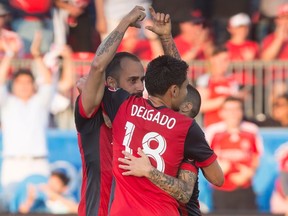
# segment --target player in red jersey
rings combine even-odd
[[[111,133],[110,129],[104,124],[104,120],[102,114],[102,108],[98,106],[94,107],[94,113],[90,116],[86,113],[82,98],[85,92],[77,99],[75,113],[75,120],[78,132],[79,147],[81,152],[83,168],[83,178],[81,198],[79,210],[79,215],[108,215],[108,203],[112,178],[112,171],[111,162],[112,158]],[[106,82],[110,87],[115,88],[119,86],[133,94],[137,94],[143,92],[143,85],[142,81],[144,70],[137,57],[128,53],[118,53],[109,64],[105,67],[105,59],[101,69],[106,67]],[[159,26],[157,23],[158,18],[156,13],[152,9],[152,15],[155,19],[154,25],[149,28],[162,37],[161,39],[165,52],[171,55],[175,55],[175,46],[172,46],[172,37],[167,37],[171,34],[170,20],[168,19],[166,25]],[[111,35],[103,42],[102,47],[104,47],[112,41],[115,34]],[[81,92],[86,84],[84,79],[84,83],[79,81],[78,86]],[[112,57],[115,52],[109,49],[109,53]],[[185,167],[190,169],[191,165],[187,164]],[[191,192],[194,185],[189,186]],[[118,40],[115,40],[115,46],[117,46]],[[100,57],[94,57],[99,61]],[[177,187],[176,182],[173,187]],[[166,33],[168,36],[163,37]],[[195,170],[193,166],[191,170]],[[106,161],[102,163],[99,161]]]
[[[139,153],[141,157],[137,158],[130,154],[125,152],[125,156],[130,159],[132,163],[124,158],[121,158],[118,160],[127,165],[125,175],[142,176],[151,169],[151,164],[148,157],[140,149]],[[201,98],[199,92],[191,85],[187,85],[187,95],[185,100],[180,106],[179,112],[184,115],[191,118],[195,118],[199,112],[201,104]],[[188,203],[184,204],[185,203],[180,203],[181,216],[199,216],[201,215],[198,198],[199,196],[198,181],[197,177],[194,187],[192,195]],[[188,164],[192,162],[186,161],[187,165]],[[187,166],[182,164],[182,167]],[[197,171],[198,173],[198,168]]]
[[[167,56],[161,56],[151,62],[148,66],[145,77],[146,87],[149,94],[149,100],[134,96],[129,97],[128,93],[121,89],[112,92],[108,89],[105,90],[103,100],[103,106],[112,122],[113,138],[113,172],[116,182],[114,197],[110,213],[110,215],[179,215],[177,202],[171,195],[175,193],[179,193],[183,188],[168,194],[152,183],[160,179],[162,188],[170,188],[175,179],[167,178],[164,173],[176,178],[181,162],[185,159],[195,160],[196,165],[201,167],[207,179],[214,184],[220,186],[223,184],[223,175],[216,159],[216,156],[207,143],[205,139],[204,134],[196,122],[172,110],[178,110],[180,105],[186,96],[188,83],[187,76],[187,71],[188,65],[183,61]],[[140,178],[131,176],[123,176],[117,158],[121,157],[123,149],[135,155],[139,147],[143,148],[145,153],[150,157],[152,165],[158,169],[152,168],[144,178]]]

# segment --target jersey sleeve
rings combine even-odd
[[[197,176],[198,174],[198,168],[196,166],[194,161],[188,160],[184,160],[181,164],[179,169],[189,171],[195,173]]]
[[[101,121],[102,113],[100,112],[102,112],[101,108],[97,107],[94,112],[90,117],[86,116],[84,109],[82,104],[81,95],[79,95],[76,100],[75,104],[74,117],[76,128],[78,132],[85,133],[90,132],[94,127],[96,123],[95,121],[100,121]],[[101,122],[99,122],[100,125]],[[95,118],[96,117],[98,118]]]
[[[208,166],[215,161],[217,157],[213,150],[211,149],[206,140],[205,137],[204,133],[196,121],[193,121],[193,122],[188,131],[185,142],[184,147],[184,155],[185,159],[194,160],[195,160],[195,165],[198,167],[204,167]]]
[[[112,123],[114,119],[119,108],[124,101],[130,96],[128,92],[122,89],[112,90],[107,87],[105,87],[104,97],[103,98],[102,103],[103,111],[107,114],[111,121]]]

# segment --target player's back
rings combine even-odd
[[[184,145],[187,133],[192,123],[191,119],[184,116],[165,107],[155,108],[145,99],[132,96],[121,105],[113,122],[113,172],[116,179],[116,184],[113,203],[111,210],[111,215],[143,215],[168,216],[179,215],[178,204],[174,198],[153,184],[146,178],[142,177],[126,176],[122,175],[123,170],[118,168],[118,158],[123,156],[122,151],[125,150],[136,156],[138,147],[142,148],[149,157],[152,165],[162,172],[172,176],[176,177],[181,161],[182,163],[184,152]]]

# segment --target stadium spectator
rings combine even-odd
[[[274,99],[272,103],[272,107],[271,116],[267,116],[263,121],[259,121],[259,120],[255,122],[258,126],[263,127],[288,127],[288,93],[285,93],[278,96]]]
[[[19,36],[14,32],[7,29],[6,30],[6,25],[7,19],[10,13],[4,5],[0,3],[0,58],[2,58],[5,53],[5,49],[4,47],[8,42],[11,46],[11,49],[9,53],[6,53],[12,55],[17,54],[18,57],[22,56],[24,53],[23,47],[23,43]]]
[[[53,89],[51,85],[51,76],[50,72],[44,64],[40,52],[41,35],[36,34],[31,47],[31,53],[35,60],[35,64],[39,66],[37,73],[43,77],[42,81],[37,90],[34,81],[34,77],[29,70],[20,70],[14,73],[11,82],[11,92],[9,92],[5,85],[9,69],[13,56],[5,55],[1,61],[0,70],[1,95],[0,99],[1,109],[1,118],[3,138],[3,161],[1,169],[1,184],[4,191],[8,193],[7,202],[13,193],[14,185],[22,180],[26,177],[32,174],[38,174],[49,175],[49,168],[47,156],[48,155],[46,143],[46,129],[48,122],[48,118],[50,103],[53,93]],[[9,52],[10,45],[8,42],[6,52]]]
[[[205,25],[204,21],[205,21],[203,17],[199,15],[193,15],[187,12],[186,16],[183,16],[179,24],[180,33],[175,39],[175,43],[178,49],[182,59],[187,62],[191,62],[193,60],[202,60],[206,59],[210,56],[213,49],[213,44],[212,39],[210,34],[209,36],[209,29],[203,25]]]
[[[241,13],[251,14],[251,5],[253,1],[249,0],[236,1],[232,3],[228,0],[214,0],[209,2],[210,4],[210,9],[211,21],[213,30],[214,40],[215,44],[218,46],[225,43],[229,38],[229,33],[228,35],[227,28],[228,22],[230,17],[236,14]]]
[[[266,36],[271,33],[275,30],[275,24],[274,20],[277,16],[277,13],[279,6],[288,2],[287,0],[272,0],[274,1],[266,0],[255,0],[257,1],[253,1],[256,3],[257,13],[254,21],[257,23],[256,28],[256,35],[255,35],[258,42],[261,43]]]
[[[45,63],[52,73],[53,78],[54,82],[53,83],[55,87],[55,93],[51,103],[51,109],[50,107],[51,116],[50,127],[56,127],[60,129],[69,129],[74,128],[73,113],[71,102],[73,99],[71,96],[72,92],[72,88],[74,85],[76,77],[76,69],[74,63],[73,52],[70,46],[66,45],[62,45],[44,55],[44,61]]]
[[[288,59],[288,3],[286,4],[280,5],[278,9],[277,16],[275,19],[275,25],[276,23],[275,31],[264,38],[262,45],[261,55],[261,59],[264,60],[276,60],[278,59],[283,60]]]
[[[228,67],[230,62],[227,50],[225,47],[219,46],[214,50],[212,55],[209,59],[209,64],[208,73],[203,75],[199,77],[196,83],[197,88],[200,93],[202,100],[201,112],[203,113],[204,121],[204,126],[207,126],[213,123],[219,122],[221,119],[218,113],[223,103],[227,97],[232,95],[244,98],[246,91],[239,91],[239,85],[238,83],[231,74],[228,74]]]
[[[67,194],[68,186],[70,180],[65,169],[54,169],[47,180],[47,177],[33,175],[28,177],[24,181],[19,184],[15,194],[14,200],[12,200],[11,205],[10,211],[14,213],[18,212],[23,214],[32,213],[44,213],[61,214],[76,213],[77,211],[78,205],[73,196],[68,193]]]
[[[257,43],[248,39],[251,21],[249,16],[247,14],[243,13],[239,13],[230,17],[228,24],[228,31],[230,34],[230,38],[226,43],[226,45],[231,61],[249,61],[253,60],[257,58],[259,53],[259,48]]]
[[[69,44],[74,52],[94,52],[93,41],[94,26],[92,22],[92,16],[89,10],[90,4],[90,0],[74,0],[70,1],[62,0],[53,0],[55,6],[53,10],[54,38],[55,46],[62,46],[66,44]]]
[[[257,210],[256,201],[256,197],[252,187],[252,180],[259,164],[259,159],[263,149],[262,141],[259,132],[258,127],[252,123],[243,121],[243,103],[241,99],[232,97],[228,97],[221,106],[220,115],[222,121],[211,125],[206,128],[206,137],[212,148],[218,156],[220,164],[223,170],[225,178],[225,181],[221,188],[213,186],[213,205],[215,211],[222,211],[237,212],[245,210]]]
[[[271,212],[274,214],[283,214],[288,215],[288,144],[287,142],[281,145],[280,145],[276,151],[276,159],[278,163],[279,173],[280,171],[279,176],[277,180],[276,181],[275,187],[271,198]]]
[[[259,47],[257,43],[251,40],[248,40],[248,36],[250,31],[251,23],[250,17],[244,13],[240,13],[230,17],[227,28],[230,35],[230,39],[226,42],[226,46],[228,50],[229,56],[231,61],[251,61],[257,59],[259,56]],[[254,84],[252,72],[241,69],[240,70],[236,68],[234,75],[235,77],[240,84],[241,85]]]
[[[12,12],[13,18],[11,24],[12,29],[19,35],[24,43],[24,50],[25,54],[30,54],[30,47],[32,43],[35,31],[42,31],[43,39],[41,43],[41,51],[44,53],[48,51],[52,42],[53,38],[53,27],[51,17],[50,10],[52,6],[52,0],[40,0],[36,1],[26,0],[21,1],[17,0],[10,0],[9,2]]]

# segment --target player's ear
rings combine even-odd
[[[171,95],[171,96],[175,98],[176,97],[178,97],[179,91],[179,87],[177,85],[173,85],[170,87]]]
[[[109,87],[115,89],[119,88],[118,87],[116,79],[110,76],[108,76],[106,82]]]

